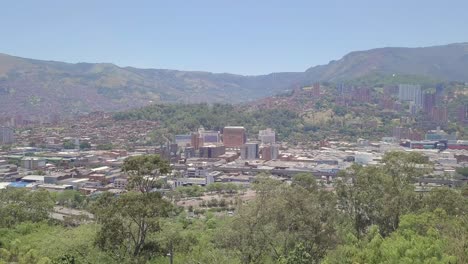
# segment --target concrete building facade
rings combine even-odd
[[[241,158],[244,160],[252,160],[259,159],[259,143],[252,142],[244,144],[241,148]]]
[[[223,142],[226,148],[241,148],[246,142],[246,130],[244,127],[238,126],[228,126],[223,129]]]
[[[0,144],[4,145],[11,144],[14,142],[15,138],[14,131],[12,128],[8,127],[0,127]]]
[[[275,131],[270,128],[266,128],[268,129],[258,131],[260,132],[258,137],[261,143],[264,144],[273,144],[276,142],[276,138]]]

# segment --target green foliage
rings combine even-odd
[[[83,141],[85,142],[80,142],[79,148],[81,149],[79,150],[89,149],[91,148],[91,144],[89,142]]]
[[[75,149],[76,145],[75,147],[75,143],[71,142],[73,141],[67,140],[63,142],[63,148],[66,149]]]
[[[85,197],[79,192],[75,190],[66,190],[62,192],[60,192],[56,195],[56,199],[55,199],[58,204],[64,206],[71,208],[77,208],[82,207],[83,204],[85,200]]]
[[[134,259],[141,261],[149,259],[160,252],[158,246],[151,237],[160,231],[160,219],[164,217],[168,217],[173,210],[172,206],[167,200],[163,199],[159,193],[151,192],[142,193],[130,192],[116,197],[109,193],[100,196],[93,206],[93,211],[98,221],[101,225],[96,235],[96,245],[102,250],[107,252],[119,262]]]
[[[225,126],[232,125],[236,125],[245,126],[248,132],[252,135],[256,135],[260,129],[264,129],[270,127],[276,130],[279,139],[284,139],[292,135],[293,132],[300,132],[301,118],[295,113],[289,110],[283,109],[274,109],[258,111],[251,111],[246,108],[236,107],[232,105],[216,104],[210,106],[206,104],[194,104],[190,105],[176,104],[168,105],[155,105],[131,111],[117,113],[113,116],[117,120],[140,120],[140,119],[160,121],[162,129],[158,133],[170,137],[175,134],[187,133],[191,131],[196,131],[201,125],[206,129],[211,129],[221,131]]]
[[[48,191],[42,190],[34,191],[30,191],[23,189],[16,189],[8,188],[8,189],[0,191],[0,227],[12,227],[19,223],[28,221],[35,222],[39,222],[48,219],[53,206],[53,200]]]
[[[334,263],[463,263],[463,256],[451,253],[451,246],[449,241],[444,234],[444,225],[447,226],[446,222],[449,218],[441,211],[433,213],[426,213],[419,215],[413,214],[402,216],[400,226],[398,230],[387,237],[383,238],[380,233],[377,227],[373,226],[363,239],[359,240],[351,234],[348,235],[348,240],[345,245],[340,246],[329,254],[323,263],[331,264]]]
[[[107,257],[105,253],[101,252],[94,246],[93,241],[97,226],[93,225],[86,225],[73,228],[65,228],[60,225],[53,225],[42,222],[40,223],[23,223],[8,229],[0,229],[0,252],[7,252],[10,254],[10,260],[13,259],[19,260],[31,250],[33,250],[29,255],[33,254],[38,258],[38,262],[30,262],[33,263],[53,263],[68,264],[74,262],[64,262],[64,258],[74,258],[76,263],[113,263],[111,258]],[[0,260],[4,259],[2,253],[0,253]]]
[[[170,173],[170,167],[167,161],[161,159],[159,155],[141,155],[139,156],[135,156],[125,159],[124,163],[122,167],[122,171],[129,175],[129,180],[128,189],[131,190],[136,189],[142,192],[148,192],[155,188],[161,188],[161,183],[155,178],[160,175]]]
[[[346,216],[353,220],[357,234],[365,234],[369,226],[373,225],[377,225],[382,235],[385,236],[396,230],[399,224],[400,216],[417,209],[420,205],[412,184],[414,179],[423,175],[428,171],[428,163],[427,158],[418,153],[390,152],[385,154],[382,160],[384,166],[369,166],[365,167],[357,165],[353,165],[347,172],[344,180],[337,183],[336,190],[338,197],[338,207],[344,212]]]
[[[464,177],[467,177],[468,179],[468,167],[459,167],[461,168],[456,168],[456,172]]]
[[[447,214],[455,216],[468,215],[468,199],[462,196],[460,192],[456,190],[447,188],[440,187],[442,188],[436,188],[432,190],[423,198],[423,202],[425,209],[429,211],[433,211],[437,209],[443,209]]]
[[[440,82],[425,76],[402,74],[389,75],[383,74],[370,74],[365,76],[358,78],[348,82],[349,85],[356,85],[371,86],[382,87],[386,85],[412,84],[420,84],[424,86],[433,86]]]
[[[114,146],[113,145],[112,143],[107,143],[105,144],[100,144],[96,146],[96,149],[99,150],[112,150]]]
[[[318,188],[316,184],[309,182],[304,188],[301,184],[287,185],[277,181],[265,178],[258,181],[255,188],[257,192],[257,198],[246,206],[242,206],[226,230],[221,230],[219,240],[224,248],[234,249],[240,258],[242,263],[262,263],[269,259],[278,261],[284,259],[292,261],[297,258],[311,260],[312,263],[317,262],[325,256],[327,250],[334,246],[336,235],[336,211],[333,193]]]
[[[189,197],[199,197],[203,195],[205,191],[205,188],[202,187],[197,185],[193,185],[195,186],[181,186],[177,187],[174,191],[178,197],[184,197],[182,198]]]
[[[234,183],[224,183],[216,182],[207,186],[206,189],[208,192],[225,193],[231,194],[235,193],[240,189],[239,185],[238,185]]]
[[[0,191],[0,263],[55,263],[60,264],[83,263],[169,263],[168,253],[172,253],[175,263],[284,263],[468,263],[468,223],[466,185],[463,190],[442,188],[422,194],[414,192],[414,179],[431,171],[431,164],[423,156],[414,153],[392,152],[383,156],[383,166],[354,166],[341,175],[344,180],[336,185],[336,193],[323,188],[311,174],[299,174],[293,177],[290,184],[275,180],[263,174],[257,175],[253,188],[256,192],[256,198],[247,202],[238,202],[233,216],[218,212],[227,205],[226,200],[217,198],[205,201],[206,209],[188,208],[197,216],[193,218],[171,203],[168,198],[144,188],[139,192],[132,191],[118,196],[104,191],[90,206],[96,222],[70,227],[48,220],[54,201],[47,191],[29,191],[21,189],[8,189]],[[132,177],[155,176],[169,171],[168,165],[156,155],[129,158],[124,165],[124,171]],[[180,187],[174,191],[179,197],[200,195],[207,191],[234,195],[237,185],[216,183],[205,188],[196,186]],[[55,194],[55,201],[60,205],[71,207],[82,207],[85,201],[83,196],[75,191],[67,191]]]

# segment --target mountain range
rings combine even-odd
[[[397,74],[424,76],[443,81],[468,81],[468,42],[447,45],[416,48],[381,48],[364,51],[351,52],[340,59],[324,65],[312,67],[303,72],[284,72],[255,76],[247,76],[223,73],[158,69],[142,69],[131,67],[122,67],[107,63],[70,63],[36,60],[0,54],[0,114],[7,116],[20,115],[37,116],[47,116],[52,114],[69,115],[94,111],[113,111],[129,109],[159,102],[181,102],[185,103],[204,102],[229,102],[233,103],[249,101],[279,93],[303,85],[307,85],[318,81],[341,82],[376,74],[390,75]]]

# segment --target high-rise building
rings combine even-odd
[[[200,128],[198,131],[198,132],[200,136],[200,141],[204,143],[202,144],[216,144],[221,142],[221,135],[219,131],[205,130],[204,128]]]
[[[264,146],[261,153],[262,153],[262,159],[265,160],[274,160],[278,159],[279,151],[279,145],[275,144],[270,144],[272,145],[268,145]]]
[[[463,105],[458,107],[457,110],[457,118],[459,123],[461,124],[465,123],[468,119],[468,103],[467,105]]]
[[[250,142],[245,144],[241,147],[241,158],[244,160],[251,160],[258,159],[259,157],[259,143]]]
[[[386,97],[391,97],[397,94],[398,94],[398,86],[394,86],[388,85],[384,87],[383,92]]]
[[[187,147],[184,149],[184,153],[185,159],[187,159],[195,157],[195,148],[193,147]]]
[[[447,123],[448,119],[447,107],[434,107],[432,113],[432,117],[433,121],[440,124],[444,124]]]
[[[14,143],[15,138],[14,131],[12,128],[8,127],[0,127],[0,144],[5,144],[5,145]]]
[[[438,106],[443,100],[445,89],[445,88],[444,84],[438,84],[436,87],[435,97],[435,101]]]
[[[216,158],[224,154],[225,154],[225,146],[223,145],[206,145],[199,148],[199,156],[202,158]]]
[[[228,126],[223,129],[223,142],[226,148],[239,148],[243,146],[246,142],[246,130],[244,127],[238,126]]]
[[[358,102],[366,103],[370,102],[370,89],[366,87],[359,87],[361,88],[356,88],[353,92],[353,99]]]
[[[196,150],[200,149],[199,148],[201,144],[202,146],[202,142],[200,142],[200,136],[198,132],[194,132],[196,133],[191,133],[191,146]]]
[[[190,134],[186,134],[188,135],[175,135],[175,143],[180,147],[186,147],[191,145],[192,141],[192,135]]]
[[[315,98],[319,98],[321,93],[320,87],[320,83],[316,82],[318,83],[314,83],[312,90],[312,96]]]
[[[411,115],[416,115],[416,114],[418,110],[418,106],[412,101],[410,101],[409,104],[409,111]]]
[[[205,144],[209,145],[213,144],[217,144],[221,142],[221,135],[219,131],[206,130],[202,127],[200,127],[197,132],[191,133],[190,145],[196,149],[198,149],[204,145]]]
[[[260,132],[258,137],[262,144],[271,144],[276,142],[276,138],[275,131],[270,128],[266,128],[268,129],[258,131]]]
[[[410,101],[414,102],[415,106],[420,107],[422,106],[422,94],[420,85],[399,84],[399,90],[398,97],[400,101]]]
[[[425,93],[423,99],[423,112],[430,115],[431,114],[433,109],[435,106],[436,102],[436,98],[435,94],[431,93]]]

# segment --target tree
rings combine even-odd
[[[311,263],[319,262],[325,255],[326,251],[333,247],[336,242],[336,218],[335,199],[333,193],[320,189],[311,175],[303,175],[298,177],[295,184],[289,185],[273,180],[260,178],[255,185],[256,199],[247,205],[240,207],[230,226],[230,230],[222,231],[220,240],[224,247],[236,249],[243,263],[253,263],[266,262],[266,258],[278,261],[286,259],[294,259],[300,255],[309,259]],[[304,185],[298,184],[300,178],[307,178]],[[292,256],[291,252],[296,250]]]
[[[12,189],[8,188],[8,189],[0,191],[0,227],[12,227],[19,223],[27,221],[38,222],[48,219],[53,207],[54,201],[47,190],[30,191],[23,189]]]
[[[66,149],[75,149],[76,146],[75,145],[72,141],[68,140],[67,140],[63,142],[63,148]]]
[[[172,205],[167,201],[163,199],[159,193],[151,192],[144,193],[130,192],[116,197],[109,193],[102,194],[93,206],[93,211],[100,226],[96,236],[96,245],[102,250],[106,251],[118,261],[127,261],[132,258],[138,263],[143,263],[158,253],[158,246],[152,237],[160,231],[160,218],[169,216],[173,209]]]
[[[91,149],[91,144],[89,142],[85,141],[82,142],[81,141],[79,146],[80,150],[89,149]]]
[[[424,208],[432,212],[438,208],[444,210],[447,214],[456,216],[467,215],[468,213],[468,199],[462,196],[459,191],[447,188],[435,188],[425,195],[423,199],[423,204]]]
[[[313,175],[309,173],[298,173],[300,174],[296,174],[293,178],[292,183],[293,186],[297,186],[309,191],[315,191],[319,188],[318,187],[317,183]]]
[[[96,149],[99,150],[112,150],[113,148],[114,147],[112,143],[107,143],[105,144],[101,144],[96,146]]]
[[[368,234],[360,240],[352,234],[348,234],[346,243],[331,252],[324,261],[325,264],[340,263],[436,263],[466,263],[454,254],[449,253],[452,247],[447,242],[442,226],[449,220],[443,211],[432,213],[403,215],[401,219],[401,224],[397,231],[386,237],[381,236],[377,226],[372,226]]]
[[[85,199],[85,197],[79,192],[75,190],[65,190],[65,191],[58,193],[56,197],[56,200],[59,205],[65,206],[73,208],[76,208],[81,206]]]
[[[466,178],[468,178],[468,167],[459,167],[461,168],[456,168],[456,172],[462,176]]]
[[[429,171],[429,164],[427,158],[417,153],[389,152],[383,157],[381,166],[369,166],[365,167],[358,165],[354,165],[344,173],[344,180],[337,183],[336,187],[336,191],[338,195],[338,206],[341,211],[354,222],[355,229],[359,235],[365,234],[369,226],[373,225],[377,225],[382,236],[386,236],[398,228],[399,220],[401,215],[416,209],[420,207],[420,202],[414,191],[413,183],[414,179],[422,176]]]
[[[158,187],[158,183],[156,177],[157,176],[162,174],[166,174],[170,172],[170,167],[167,161],[161,159],[159,155],[141,155],[127,158],[124,163],[121,170],[129,175],[129,180],[128,189],[136,189],[142,192],[148,192],[152,190],[156,187]]]

